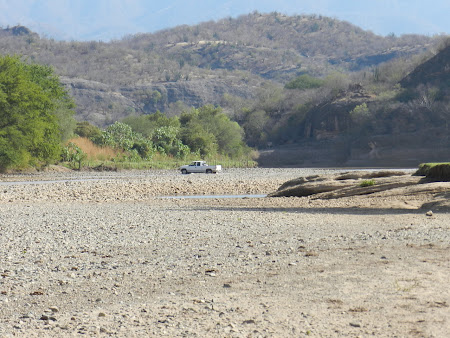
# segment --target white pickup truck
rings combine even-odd
[[[182,166],[178,169],[180,169],[182,174],[197,173],[207,173],[205,174],[217,173],[221,171],[222,169],[221,165],[209,165],[204,161],[195,161],[191,163],[192,164]]]

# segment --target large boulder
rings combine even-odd
[[[268,197],[308,197],[313,200],[326,200],[350,197],[359,197],[358,202],[366,207],[376,205],[383,208],[419,209],[450,212],[450,182],[442,182],[432,178],[414,175],[399,171],[377,171],[373,172],[353,171],[341,174],[302,177],[285,182],[278,190],[268,195]],[[364,202],[365,198],[371,199],[370,203]]]
[[[346,173],[333,175],[318,175],[306,177],[302,177],[288,181],[281,185],[277,191],[267,195],[270,197],[296,197],[313,196],[316,198],[336,198],[357,195],[362,195],[369,194],[385,190],[416,184],[423,178],[419,177],[413,177],[404,172],[394,171],[382,171],[378,172],[362,171],[355,171]]]

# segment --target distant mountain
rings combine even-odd
[[[396,58],[417,55],[434,47],[438,39],[418,35],[381,37],[343,21],[315,15],[287,16],[277,13],[266,14],[254,13],[234,19],[230,18],[208,22],[193,26],[180,26],[151,34],[139,34],[108,43],[98,42],[57,41],[41,38],[24,27],[7,28],[0,31],[0,54],[21,54],[36,62],[52,65],[74,96],[77,103],[77,119],[91,122],[99,126],[105,126],[128,115],[152,113],[158,109],[169,114],[175,114],[184,107],[199,106],[206,104],[222,104],[225,94],[246,99],[255,98],[263,88],[282,88],[285,83],[302,74],[323,77],[335,72],[349,73],[366,69],[370,72],[382,63]]]
[[[0,36],[26,36],[30,37],[34,36],[35,37],[39,37],[37,33],[32,32],[29,28],[23,26],[17,25],[19,26],[9,27],[4,29],[0,29]]]
[[[266,78],[285,81],[287,77],[300,73],[319,75],[327,74],[332,69],[357,70],[375,65],[400,56],[406,56],[422,52],[433,45],[434,39],[423,36],[413,35],[398,37],[382,37],[361,29],[347,22],[317,15],[287,16],[278,13],[266,14],[255,13],[234,19],[231,18],[208,22],[193,26],[181,26],[151,34],[141,34],[122,40],[122,46],[141,51],[154,50],[173,59],[182,60],[201,68],[236,70],[244,70]]]

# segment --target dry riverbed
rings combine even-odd
[[[434,197],[429,195],[374,197],[367,196],[325,200],[307,198],[161,198],[161,196],[192,195],[230,195],[265,194],[275,191],[283,182],[302,176],[333,173],[329,170],[299,169],[235,169],[216,175],[182,175],[173,171],[98,173],[51,172],[32,175],[0,175],[0,336],[60,337],[78,335],[146,336],[247,337],[329,336],[444,337],[450,330],[450,210],[429,212],[419,207]]]

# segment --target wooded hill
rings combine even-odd
[[[277,139],[274,149],[263,151],[259,161],[260,165],[325,166],[409,166],[414,167],[423,162],[436,162],[449,161],[450,154],[450,39],[441,46],[441,50],[434,56],[422,63],[400,81],[395,81],[395,75],[392,79],[382,78],[388,74],[393,74],[399,63],[395,61],[382,65],[373,77],[360,83],[351,83],[347,88],[330,95],[323,91],[323,87],[315,90],[323,94],[318,101],[306,100],[297,109],[289,108],[286,113],[281,115],[286,122],[278,124],[279,130],[271,135]],[[298,98],[302,94],[298,92],[292,95]]]
[[[168,116],[176,116],[192,107],[200,107],[207,104],[220,105],[228,115],[244,129],[246,143],[261,150],[259,164],[279,166],[362,165],[416,165],[421,162],[441,159],[449,154],[449,86],[448,43],[444,36],[430,37],[415,35],[381,37],[343,21],[319,16],[285,16],[278,13],[262,14],[256,12],[235,19],[231,18],[189,26],[181,26],[150,34],[138,34],[108,43],[100,42],[66,42],[43,38],[21,26],[0,30],[0,54],[16,53],[29,57],[32,61],[52,65],[77,102],[77,119],[104,127],[127,117],[153,113],[159,110]]]
[[[193,26],[181,26],[149,34],[138,34],[108,43],[100,42],[55,41],[51,39],[43,38],[21,26],[0,30],[0,53],[25,55],[35,62],[52,65],[70,90],[77,103],[77,118],[103,127],[132,113],[143,114],[159,110],[173,115],[188,107],[197,107],[207,104],[224,105],[223,99],[225,94],[246,99],[254,99],[265,88],[273,86],[282,87],[285,83],[302,74],[322,77],[335,72],[351,72],[363,69],[371,69],[383,62],[396,58],[417,55],[433,48],[439,39],[415,35],[381,37],[343,21],[315,15],[287,16],[278,13],[264,14],[255,12],[244,16],[208,22]]]

